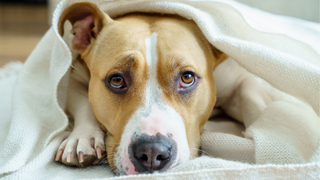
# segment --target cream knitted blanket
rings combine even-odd
[[[203,32],[209,42],[232,58],[250,72],[256,75],[262,86],[269,89],[277,100],[273,103],[250,125],[243,125],[225,118],[214,119],[206,124],[204,133],[201,138],[205,155],[181,165],[165,173],[119,177],[115,177],[107,164],[103,164],[83,169],[70,167],[54,162],[54,155],[60,143],[69,134],[65,130],[68,124],[67,116],[64,112],[70,65],[72,60],[72,54],[66,43],[58,34],[57,25],[60,15],[66,7],[75,2],[80,2],[75,0],[64,0],[55,10],[52,27],[41,40],[24,65],[12,64],[0,70],[0,177],[5,179],[148,179],[152,177],[156,179],[224,179],[320,179],[320,148],[319,144],[320,128],[320,82],[320,25],[302,20],[274,15],[257,10],[229,0],[172,0],[149,1],[145,0],[120,0],[90,1],[100,5],[102,9],[112,17],[132,12],[138,12],[176,14],[194,20]]]

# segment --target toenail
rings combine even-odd
[[[97,154],[98,159],[100,159],[102,155],[101,154],[101,148],[99,147],[96,148]]]
[[[80,151],[79,154],[79,161],[81,164],[84,160],[84,156],[83,152]]]
[[[69,152],[67,155],[67,162],[70,163],[71,162],[72,152]]]
[[[56,161],[58,161],[60,159],[63,152],[63,150],[61,148],[57,153],[55,160]]]

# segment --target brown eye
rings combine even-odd
[[[190,84],[193,83],[194,79],[194,76],[190,73],[186,73],[182,75],[181,78],[182,82],[186,84]]]
[[[125,87],[125,83],[124,79],[120,76],[118,75],[116,75],[110,78],[110,82],[109,83],[111,87],[116,88],[118,89],[123,88]]]
[[[194,72],[190,71],[186,71],[182,73],[179,73],[179,76],[177,76],[177,90],[181,95],[186,94],[192,91],[197,87],[198,81],[201,78]]]

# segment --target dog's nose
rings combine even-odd
[[[174,140],[158,133],[154,136],[150,136],[146,134],[141,135],[135,140],[131,144],[129,148],[130,159],[134,165],[137,172],[144,172],[151,173],[155,171],[163,171],[169,168],[172,164],[176,158],[177,150],[176,144]]]
[[[167,146],[162,143],[145,143],[137,146],[134,153],[134,157],[138,160],[143,168],[148,171],[151,172],[162,169],[170,160],[171,149]]]

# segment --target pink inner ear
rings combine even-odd
[[[93,15],[89,15],[83,19],[76,22],[73,27],[72,31],[74,32],[75,36],[73,40],[73,48],[79,52],[83,52],[87,47],[90,43],[91,39],[92,38],[94,34],[93,34],[92,30],[94,27],[94,19]]]

